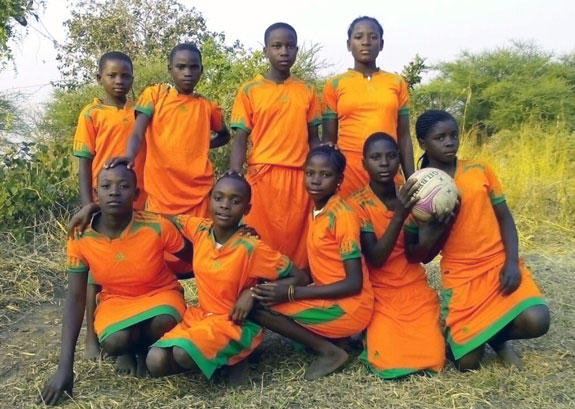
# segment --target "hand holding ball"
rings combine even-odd
[[[411,210],[414,217],[421,222],[426,222],[438,215],[450,213],[454,210],[458,200],[458,190],[453,179],[448,174],[441,170],[434,168],[424,168],[413,173],[408,180],[416,179],[417,190],[414,193],[420,198]]]

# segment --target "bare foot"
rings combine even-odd
[[[86,343],[84,355],[84,358],[88,360],[96,360],[100,358],[101,356],[101,348],[97,340],[86,339]]]
[[[138,354],[136,358],[136,367],[135,376],[139,378],[143,378],[147,377],[148,371],[146,363],[146,358],[147,354]]]
[[[309,380],[315,380],[331,373],[344,365],[348,358],[348,354],[342,349],[334,345],[330,350],[320,354],[308,367],[304,375],[304,379]]]
[[[136,375],[137,369],[137,362],[136,357],[132,354],[126,354],[118,357],[116,361],[115,368],[116,372],[121,375]]]
[[[513,366],[519,369],[523,369],[523,361],[516,353],[513,349],[507,342],[503,342],[503,343],[495,345],[491,345],[500,360],[507,366]]]
[[[249,377],[250,368],[247,359],[245,359],[240,362],[232,366],[230,366],[225,380],[226,385],[233,388],[249,385],[250,384]]]

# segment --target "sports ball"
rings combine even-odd
[[[417,188],[415,195],[419,196],[419,200],[410,211],[418,221],[427,222],[432,218],[434,213],[438,214],[452,211],[457,203],[458,197],[458,190],[453,179],[446,173],[440,169],[432,168],[424,168],[413,173],[408,180],[415,179],[417,180],[416,184]]]

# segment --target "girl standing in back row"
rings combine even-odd
[[[401,166],[404,176],[409,177],[414,171],[413,149],[409,129],[409,117],[407,84],[401,76],[381,70],[376,66],[376,60],[384,45],[382,25],[374,18],[365,16],[354,19],[348,30],[347,47],[354,59],[354,68],[327,81],[324,89],[322,103],[323,127],[323,141],[337,143],[347,159],[347,167],[340,194],[344,197],[365,186],[370,180],[362,164],[363,145],[368,136],[377,132],[384,132],[390,135],[398,142]]]

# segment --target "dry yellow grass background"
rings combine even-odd
[[[575,303],[573,299],[575,268],[575,202],[575,134],[570,134],[561,126],[552,129],[524,126],[521,130],[501,132],[482,144],[477,144],[477,133],[471,132],[462,136],[461,157],[485,159],[493,165],[502,181],[520,231],[521,250],[550,303],[553,322],[549,334],[538,340],[515,343],[526,364],[523,371],[506,368],[497,363],[492,353],[488,355],[483,370],[466,374],[457,373],[451,366],[434,378],[416,376],[400,381],[380,381],[355,360],[342,371],[315,382],[305,382],[302,377],[304,369],[311,359],[308,354],[295,352],[289,343],[275,336],[269,336],[252,364],[251,386],[235,390],[225,388],[218,379],[207,381],[199,375],[181,376],[158,380],[148,379],[142,380],[115,376],[110,361],[88,362],[82,360],[83,342],[81,338],[77,355],[75,397],[62,403],[63,408],[125,408],[129,409],[184,408],[471,408],[575,408],[575,348]],[[53,218],[36,226],[38,233],[34,248],[18,246],[10,237],[1,237],[0,266],[0,408],[36,408],[34,401],[45,381],[56,369],[59,346],[62,289],[65,283],[63,260],[64,233]],[[435,264],[429,268],[431,282],[437,287],[439,280]],[[188,284],[189,296],[194,301],[193,285]]]

